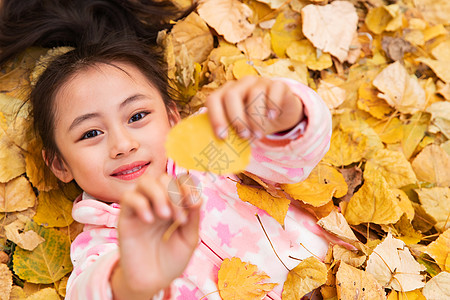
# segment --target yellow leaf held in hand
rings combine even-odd
[[[166,142],[167,155],[183,168],[209,172],[221,175],[243,171],[250,161],[250,155],[251,151],[249,141],[240,138],[230,126],[228,129],[228,135],[226,139],[220,140],[215,137],[213,130],[207,115],[203,113],[184,119],[172,128],[168,135]]]
[[[286,280],[283,287],[282,299],[287,300],[293,300],[300,299],[306,294],[319,287],[324,284],[327,280],[327,268],[325,264],[316,258],[311,256],[305,259],[289,272]]]
[[[231,43],[236,43],[241,41],[250,36],[256,26],[249,23],[248,18],[252,16],[253,11],[246,5],[237,0],[201,0],[197,10],[201,18],[219,33],[224,36],[225,40]]]
[[[379,299],[386,299],[384,290],[374,277],[369,273],[351,266],[341,261],[339,268],[336,274],[336,283],[338,299],[343,300],[366,299],[374,300]]]
[[[25,230],[33,230],[46,240],[32,251],[27,251],[20,248],[16,248],[13,257],[14,272],[22,279],[32,283],[41,283],[46,284],[53,283],[68,274],[72,269],[72,264],[70,258],[70,240],[67,235],[54,229],[46,229],[40,226],[32,222],[25,227]]]
[[[218,274],[218,282],[219,294],[223,300],[232,300],[239,299],[244,300],[261,299],[277,285],[277,283],[263,283],[264,280],[271,279],[268,275],[261,271],[258,271],[257,266],[251,264],[246,262],[242,262],[238,257],[232,257],[234,258],[224,260],[221,265]]]
[[[425,92],[419,84],[417,77],[413,75],[409,75],[404,66],[398,61],[396,61],[388,66],[374,79],[373,84],[376,87],[382,92],[378,96],[386,100],[387,103],[401,112],[401,113],[412,114],[424,109],[426,104]]]
[[[307,179],[301,182],[294,184],[284,184],[280,186],[283,190],[294,198],[310,205],[317,207],[321,206],[327,203],[334,197],[338,198],[344,196],[347,192],[348,187],[342,174],[334,168],[325,164],[318,164],[311,172]]]
[[[301,10],[303,24],[302,29],[305,36],[312,42],[314,46],[325,52],[329,53],[337,58],[340,62],[344,62],[348,55],[353,38],[357,28],[358,16],[355,8],[352,3],[345,1],[336,1],[324,6],[316,5],[307,5]]]
[[[419,180],[431,183],[435,183],[439,186],[445,187],[446,186],[450,186],[450,157],[442,148],[437,145],[432,144],[425,147],[416,157],[412,162],[412,166]]]
[[[416,183],[417,179],[413,170],[410,163],[406,159],[403,153],[397,151],[393,151],[385,149],[379,149],[375,154],[375,155],[368,160],[365,167],[368,172],[372,172],[377,173],[385,178],[390,188],[399,188],[409,184],[413,184]]]
[[[21,176],[12,180],[5,184],[0,182],[0,212],[9,212],[22,211],[30,207],[34,206],[36,198],[35,194],[30,183],[26,179],[26,178]]]
[[[450,272],[450,229],[447,229],[444,233],[440,234],[440,236],[426,247],[426,253],[430,255],[436,262],[442,270]]]
[[[401,240],[393,238],[389,232],[384,241],[377,246],[369,257],[367,264],[366,271],[372,274],[378,281],[384,287],[392,288],[397,291],[411,291],[423,287],[425,277],[419,273],[425,270],[425,267],[417,262],[411,254],[409,250]]]
[[[437,275],[428,281],[424,287],[422,292],[424,296],[425,296],[427,300],[433,300],[450,299],[450,272],[442,272]]]
[[[288,210],[290,202],[290,200],[286,198],[279,198],[271,196],[268,192],[263,189],[252,187],[237,183],[237,191],[239,198],[243,201],[248,202],[265,211],[270,215],[278,222],[284,227],[284,220]]]

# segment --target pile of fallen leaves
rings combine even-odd
[[[270,185],[249,173],[241,174],[237,189],[241,198],[265,210],[282,225],[291,200],[317,216],[319,225],[333,235],[346,242],[349,246],[331,245],[325,261],[310,257],[291,270],[284,285],[283,299],[297,299],[312,291],[326,299],[450,299],[450,2],[446,0],[353,0],[349,1],[305,0],[205,0],[186,18],[177,22],[171,31],[159,33],[159,42],[165,47],[170,79],[181,95],[178,106],[184,117],[190,115],[202,106],[207,95],[226,82],[248,75],[292,78],[308,85],[320,94],[333,113],[333,132],[330,150],[305,182],[292,185]],[[0,81],[0,280],[0,299],[58,299],[64,296],[67,279],[72,267],[69,258],[69,245],[81,228],[70,216],[71,202],[79,191],[74,185],[60,186],[42,162],[39,140],[33,130],[26,97],[30,89],[29,73],[36,61],[48,49],[30,49],[1,72]],[[225,260],[218,274],[218,291],[223,299],[253,299],[262,297],[273,288],[269,277],[238,257]],[[172,0],[181,7],[190,6],[190,0]]]

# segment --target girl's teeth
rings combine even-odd
[[[137,167],[136,167],[130,170],[122,172],[121,174],[124,175],[130,174],[139,170],[143,167],[141,166]]]

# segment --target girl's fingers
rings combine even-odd
[[[142,194],[135,191],[129,191],[124,194],[121,199],[121,213],[126,217],[132,218],[137,215],[143,222],[150,223],[154,222],[154,216],[150,204],[146,198]]]
[[[147,200],[153,211],[156,216],[162,219],[169,219],[172,215],[172,211],[169,200],[167,192],[167,185],[164,187],[161,181],[155,178],[149,177],[151,176],[147,176],[139,181],[137,185],[137,192],[142,194]]]
[[[224,94],[223,99],[224,108],[228,122],[232,126],[236,132],[241,138],[248,139],[251,135],[251,128],[248,121],[245,110],[245,104],[243,100],[244,96],[237,91],[231,90]]]
[[[257,138],[262,138],[270,125],[267,118],[267,102],[269,102],[267,98],[267,86],[263,85],[257,85],[248,90],[246,98],[246,105],[245,112],[247,116],[248,124],[253,135]]]

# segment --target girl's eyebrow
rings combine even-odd
[[[75,119],[70,126],[68,130],[69,131],[73,130],[74,128],[78,126],[83,122],[87,120],[99,117],[99,114],[97,113],[89,113],[80,116],[76,118]]]
[[[73,130],[74,128],[78,126],[83,122],[87,120],[99,117],[101,115],[98,113],[89,113],[80,116],[76,118],[75,119],[70,126],[68,130],[69,131]],[[151,99],[142,94],[136,94],[126,98],[119,106],[119,109],[121,109],[133,102],[141,100],[145,98],[146,99]]]

